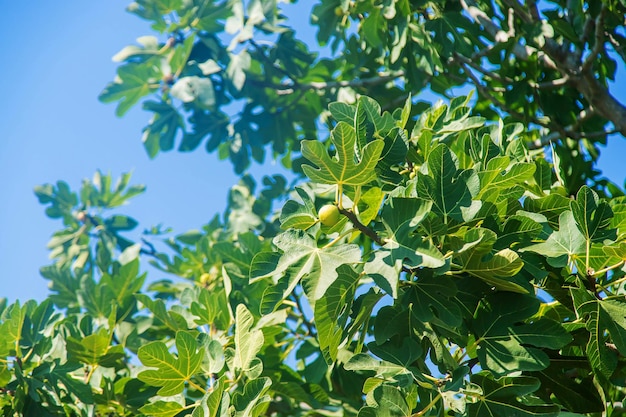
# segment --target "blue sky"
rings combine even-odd
[[[47,281],[40,277],[38,268],[49,263],[46,244],[53,232],[61,227],[60,222],[48,219],[32,191],[35,185],[65,180],[75,189],[98,169],[117,175],[133,170],[133,183],[147,184],[147,192],[122,209],[122,213],[135,217],[143,228],[162,223],[178,232],[200,227],[216,213],[224,211],[227,191],[237,180],[229,164],[201,150],[187,154],[173,153],[161,154],[154,160],[149,160],[140,142],[141,130],[148,121],[148,114],[135,107],[122,119],[114,116],[114,106],[99,103],[97,97],[104,86],[113,78],[116,66],[110,58],[123,47],[134,42],[137,37],[152,33],[147,23],[124,11],[129,0],[64,0],[56,2],[11,2],[2,7],[4,16],[0,31],[5,56],[0,71],[0,125],[3,131],[0,140],[0,297],[24,300],[31,298],[42,300],[48,294]],[[626,152],[626,141],[616,136],[602,155],[600,168],[611,178],[620,184],[624,182],[623,156]],[[616,90],[621,101],[626,101],[626,71],[620,70],[622,81]],[[252,171],[259,179],[261,173],[274,171],[277,167],[256,168]],[[314,28],[305,37],[311,40]],[[303,3],[299,7],[309,7]]]

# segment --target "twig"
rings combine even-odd
[[[613,48],[617,53],[623,57],[626,55],[624,51],[624,49],[611,33],[607,32],[604,33],[605,36],[613,47]]]
[[[476,62],[477,61],[491,52],[492,52],[496,45],[497,44],[493,44],[491,45],[487,45],[484,49],[480,50],[472,55],[470,58],[471,60]]]
[[[536,22],[541,20],[541,17],[537,6],[537,2],[534,0],[530,0],[527,2],[527,6],[530,12],[530,14],[534,22],[535,21]]]
[[[317,335],[316,331],[312,324],[307,318],[304,312],[303,305],[302,307],[301,297],[294,295],[293,294],[293,298],[295,302],[297,308],[301,316],[303,323],[307,329],[309,333],[309,335],[316,337]]]
[[[373,86],[381,84],[403,77],[405,75],[404,71],[399,71],[392,74],[382,75],[366,78],[352,80],[332,81],[320,82],[300,83],[282,84],[278,85],[272,84],[267,86],[276,90],[278,94],[283,95],[292,94],[297,90],[324,90],[343,87],[351,87],[356,88]],[[259,84],[267,84],[262,82]]]
[[[545,135],[538,139],[532,142],[528,146],[529,150],[534,150],[541,149],[549,145],[554,141],[558,140],[562,135],[558,132],[552,132],[547,135]]]
[[[593,63],[600,53],[603,51],[605,38],[604,37],[604,19],[606,11],[606,6],[604,3],[595,21],[595,43],[594,47],[590,53],[585,59],[581,68],[581,72],[585,72],[590,69]]]
[[[270,66],[276,70],[280,72],[291,81],[294,85],[298,83],[296,79],[294,79],[288,71],[281,67],[271,60],[266,56],[264,51],[258,43],[253,39],[249,39],[248,41],[255,49],[263,59]]]
[[[581,139],[587,139],[601,137],[617,133],[620,131],[616,130],[590,132],[578,132],[572,131],[570,127],[565,128],[566,133],[564,135],[560,132],[552,132],[533,142],[529,146],[529,150],[534,150],[542,148],[548,145],[563,136],[578,140]]]
[[[570,76],[566,75],[562,77],[554,80],[537,83],[531,80],[529,83],[531,87],[539,89],[549,89],[558,88],[568,84],[570,81]]]
[[[353,211],[344,209],[345,208],[339,208],[339,212],[348,218],[352,222],[356,229],[357,229],[377,243],[378,245],[383,246],[385,243],[376,232],[361,223],[358,219],[356,215]]]
[[[384,105],[382,108],[383,111],[392,111],[394,110],[405,103],[409,95],[408,94],[403,94],[397,97],[390,102]]]
[[[515,81],[507,77],[503,77],[496,73],[488,70],[484,68],[475,62],[455,52],[453,55],[453,60],[462,62],[470,66],[479,72],[488,77],[506,84],[510,84]]]
[[[587,16],[583,29],[583,32],[580,38],[581,44],[584,48],[584,46],[588,41],[595,21],[591,16]]]
[[[505,103],[496,98],[487,87],[483,85],[480,81],[462,61],[460,64],[464,72],[470,79],[477,89],[479,94],[490,101],[498,108],[506,112],[511,116],[519,120],[525,121],[529,118],[531,122],[540,126],[548,128],[552,130],[557,130],[564,134],[563,128],[549,121],[543,121],[536,117],[527,116],[514,110]]]
[[[503,2],[509,6],[509,10],[513,9],[521,19],[524,23],[529,24],[533,23],[532,15],[516,0],[503,0]]]
[[[509,40],[508,34],[502,30],[494,23],[490,19],[486,13],[474,6],[468,6],[465,0],[460,0],[461,5],[474,21],[482,25],[487,32],[494,37],[496,43],[503,43]],[[519,59],[527,61],[533,53],[537,51],[537,57],[542,64],[548,68],[558,70],[558,68],[550,56],[527,45],[523,45],[519,43],[514,43],[512,50],[513,54]]]

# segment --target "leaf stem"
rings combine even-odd
[[[328,243],[322,247],[322,249],[326,249],[333,246],[334,245],[346,236],[352,233],[358,229],[352,228],[345,231]]]
[[[598,276],[610,271],[611,270],[619,267],[623,265],[625,261],[626,260],[623,260],[618,263],[594,272],[593,274],[594,276]],[[620,282],[624,281],[626,277],[625,277],[613,282],[608,285],[612,285],[616,282]]]
[[[88,373],[85,377],[85,383],[88,384],[90,383],[90,380],[98,366],[97,364],[92,366],[91,367]]]
[[[339,183],[338,185],[337,183],[336,197],[337,205],[340,211],[343,209],[342,197],[343,193],[343,188],[341,183]]]
[[[626,282],[626,276],[612,282],[610,282],[603,286],[604,285],[597,284],[598,290],[598,292],[608,291],[606,290],[611,286],[613,286]],[[594,272],[594,276],[597,276],[605,273],[624,264],[624,259],[617,264],[610,266]]]
[[[363,188],[359,185],[355,187],[355,195],[353,201],[353,211],[355,210],[359,210],[357,208],[357,205],[360,199],[361,195],[361,188]]]
[[[191,379],[187,380],[187,381],[189,385],[190,386],[201,392],[203,395],[206,394],[206,390],[197,384],[195,383],[191,380]]]

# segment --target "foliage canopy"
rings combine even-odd
[[[610,93],[618,59],[624,61],[624,1],[415,1],[362,1],[324,0],[314,5],[311,18],[327,57],[322,58],[299,40],[275,1],[140,0],[128,9],[150,23],[158,36],[145,36],[116,55],[118,74],[101,95],[102,102],[116,101],[120,116],[139,101],[153,116],[142,137],[149,156],[176,148],[187,152],[201,145],[230,161],[242,178],[230,191],[227,210],[196,231],[175,235],[159,227],[148,228],[137,238],[131,237],[139,222],[121,213],[119,207],[145,190],[124,174],[117,181],[99,172],[75,192],[63,181],[35,188],[48,216],[64,223],[49,243],[54,263],[40,269],[52,292],[44,302],[0,302],[0,405],[3,415],[46,416],[340,416],[619,416],[626,388],[626,200],[620,187],[603,178],[595,168],[599,148],[612,131],[626,136],[626,109]],[[258,181],[244,174],[252,159],[263,163],[268,152],[297,177],[292,185],[279,174]],[[426,88],[448,99],[432,105],[418,100]],[[453,88],[474,85],[478,96],[453,96]],[[154,268],[175,278],[145,281]],[[326,215],[329,205],[337,206],[330,219]]]

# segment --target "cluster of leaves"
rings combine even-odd
[[[486,124],[483,117],[472,116],[467,96],[421,111],[410,132],[407,127],[415,113],[410,100],[390,115],[371,97],[361,96],[354,105],[336,102],[329,107],[334,123],[328,142],[302,141],[302,153],[309,162],[302,167],[309,179],[289,193],[282,177],[266,178],[259,194],[248,176],[231,190],[227,212],[199,230],[163,240],[168,249],[161,251],[152,242],[166,231],[146,229],[138,244],[119,234],[132,231],[137,222],[120,214],[106,215],[143,188],[129,185],[126,174],[113,186],[110,177],[99,173],[76,194],[63,182],[37,188],[36,193],[50,216],[63,219],[65,228],[54,236],[50,244],[55,263],[41,271],[51,283],[51,297],[42,303],[0,305],[0,409],[3,415],[46,416],[132,415],[161,416],[431,416],[553,416],[616,415],[626,389],[626,304],[623,300],[626,252],[626,199],[603,200],[589,186],[570,197],[554,167],[540,152],[526,149],[526,133],[520,124]],[[149,260],[157,269],[184,279],[153,281],[145,290],[141,259]],[[333,225],[321,225],[317,210],[330,203],[337,205],[342,217]],[[271,206],[288,194],[288,199],[277,212]]]
[[[103,102],[117,102],[119,116],[140,101],[153,115],[142,139],[150,157],[175,148],[187,152],[203,144],[243,173],[252,159],[263,163],[266,151],[309,180],[293,188],[279,175],[263,178],[260,190],[248,175],[230,190],[227,211],[198,230],[174,236],[159,226],[136,235],[137,221],[116,211],[142,190],[125,174],[114,185],[110,176],[99,172],[76,193],[64,182],[36,188],[36,194],[49,216],[64,222],[49,244],[54,262],[40,271],[50,282],[51,296],[43,302],[0,302],[0,414],[12,416],[362,416],[619,416],[626,389],[626,200],[620,188],[600,178],[593,165],[609,128],[625,134],[626,109],[608,92],[618,58],[624,60],[623,0],[538,2],[446,0],[351,1],[321,0],[311,12],[320,46],[330,45],[329,57],[321,58],[298,39],[275,0],[139,0],[128,7],[163,37],[147,36],[117,54],[118,76],[99,96]],[[425,87],[449,98],[452,87],[475,85],[479,98],[459,97],[431,106],[413,99]],[[320,211],[334,204],[340,216],[322,224]],[[169,277],[146,283],[148,273]],[[552,144],[547,156],[541,147]]]
[[[302,139],[318,137],[319,123],[325,122],[324,111],[333,101],[353,101],[360,93],[373,97],[388,111],[401,106],[408,96],[416,97],[426,89],[449,98],[453,87],[473,86],[479,92],[474,112],[492,120],[522,121],[529,129],[532,146],[541,147],[553,142],[567,174],[564,184],[572,194],[585,184],[614,196],[620,189],[602,177],[593,164],[610,131],[626,135],[626,106],[618,101],[610,91],[619,61],[626,61],[623,15],[626,11],[624,0],[539,2],[511,0],[358,1],[321,0],[311,10],[311,23],[317,26],[318,51],[298,38],[284,11],[275,0],[225,1],[144,0],[132,3],[128,10],[148,21],[161,37],[143,37],[114,56],[121,64],[116,78],[99,96],[103,102],[118,102],[117,113],[123,114],[138,101],[154,116],[144,131],[143,142],[150,157],[175,148],[189,152],[204,143],[206,149],[231,160],[237,172],[244,172],[252,160],[263,162],[268,151],[287,167],[300,171],[299,144]]]

